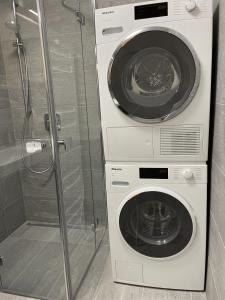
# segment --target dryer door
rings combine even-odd
[[[119,225],[122,236],[129,245],[131,247],[138,252],[152,258],[164,258],[176,255],[186,248],[189,244],[194,235],[195,229],[195,220],[187,206],[184,205],[184,201],[180,202],[179,195],[177,198],[167,193],[159,191],[152,191],[142,192],[129,199],[123,206],[119,215]]]
[[[169,119],[180,113],[192,100],[198,88],[200,77],[200,65],[197,57],[191,45],[180,35],[174,31],[159,27],[155,27],[138,33],[123,42],[117,50],[113,57],[109,68],[108,77],[109,89],[115,104],[126,114],[139,121],[151,123],[164,121]]]

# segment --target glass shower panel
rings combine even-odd
[[[107,211],[106,200],[105,185],[104,162],[104,157],[102,145],[99,102],[98,85],[96,66],[96,62],[95,49],[96,45],[95,36],[94,9],[94,0],[82,0],[80,3],[80,10],[85,18],[85,25],[81,27],[82,40],[84,77],[86,96],[86,115],[88,123],[89,133],[88,137],[90,154],[91,177],[93,185],[93,189],[94,213],[96,221],[96,244],[99,245],[105,231],[107,220]],[[88,184],[90,187],[90,182]]]
[[[60,237],[58,209],[55,178],[52,163],[52,153],[48,119],[48,112],[40,37],[37,15],[36,1],[30,0],[20,0],[16,2],[17,24],[13,18],[12,13],[12,1],[0,1],[0,262],[1,290],[23,295],[45,299],[66,299],[62,245]],[[55,289],[60,287],[60,297],[54,294]],[[18,51],[20,56],[20,68],[18,58]]]
[[[59,148],[63,187],[63,193],[67,230],[72,287],[73,294],[75,294],[81,282],[89,264],[95,252],[95,221],[93,207],[91,164],[89,141],[89,131],[87,115],[86,95],[84,73],[84,67],[81,30],[80,20],[76,16],[79,9],[79,3],[75,1],[47,0],[43,2],[47,27],[47,31],[51,73],[53,84],[54,99],[56,112],[60,121],[59,136],[60,140],[66,143]],[[61,295],[60,289],[55,288],[55,295]],[[63,300],[63,294],[61,298]]]

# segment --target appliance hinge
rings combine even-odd
[[[4,259],[1,255],[0,257],[0,267],[3,266],[4,260]]]
[[[0,256],[0,267],[4,265],[3,264],[4,260],[2,256]],[[0,288],[3,288],[3,284],[1,274],[0,272]]]
[[[93,231],[95,231],[97,228],[99,224],[99,219],[97,218],[95,218],[95,220],[93,224],[91,226]]]
[[[45,129],[46,131],[50,131],[50,120],[49,115],[50,114],[46,113],[44,115],[44,123]],[[60,131],[61,129],[61,118],[60,114],[56,113],[56,122],[57,130]]]

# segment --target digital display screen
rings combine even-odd
[[[139,171],[139,177],[142,179],[168,179],[168,168],[140,168]]]
[[[168,3],[166,2],[160,2],[162,3],[149,4],[147,5],[135,6],[135,20],[142,19],[159,17],[168,16]]]

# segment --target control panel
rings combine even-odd
[[[158,3],[140,5],[134,6],[134,12],[135,20],[153,18],[163,17],[167,16],[171,14],[171,10],[169,13],[169,6],[168,2],[156,2]],[[190,13],[199,10],[200,12],[202,4],[201,3],[197,3],[198,0],[179,0],[182,4],[180,8]]]
[[[146,184],[174,183],[177,184],[188,184],[207,183],[207,166],[199,164],[192,165],[172,164],[165,165],[163,164],[153,164],[147,165],[143,163],[137,164],[136,165],[130,164],[123,165],[115,164],[110,164],[106,164],[107,181],[107,185],[108,185],[124,189],[139,185]]]
[[[178,1],[176,0],[172,0],[171,5],[171,10],[172,14],[174,17],[179,16],[199,17],[212,16],[212,0],[182,0]]]
[[[212,18],[213,11],[212,6],[213,0],[172,0],[168,1],[162,0],[153,0],[149,1],[143,2],[141,4],[133,3],[103,8],[95,10],[96,36],[96,43],[98,44],[110,42],[120,38],[129,32],[137,28],[137,26],[147,26],[159,23],[182,20],[189,20],[197,18]]]

